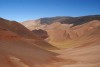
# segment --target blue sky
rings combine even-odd
[[[35,19],[46,17],[61,16],[78,16],[91,15],[95,15],[99,14],[100,16],[100,0],[0,0],[0,17],[11,20],[15,20],[20,22],[22,21]]]

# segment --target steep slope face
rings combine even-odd
[[[10,31],[20,36],[21,37],[23,37],[27,39],[33,39],[29,41],[32,43],[33,42],[38,46],[45,49],[57,49],[57,48],[48,43],[41,38],[36,34],[35,34],[22,25],[21,24],[14,21],[11,21],[0,18],[0,28]],[[1,34],[2,34],[2,33],[1,32]],[[9,36],[9,35],[8,34],[8,36]],[[38,44],[38,42],[39,42],[39,43]],[[41,43],[41,44],[40,45],[40,43]],[[47,47],[47,45],[48,45],[48,46]]]
[[[46,65],[52,62],[53,61],[57,61],[55,60],[54,59],[57,54],[43,49],[42,48],[37,46],[34,42],[30,42],[30,39],[27,39],[22,37],[15,33],[5,29],[0,28],[0,66],[3,67],[36,67],[40,65],[40,67],[42,67],[42,66],[43,65]],[[40,42],[39,44],[41,44]],[[44,66],[43,67],[44,67],[46,66]]]
[[[79,31],[78,35],[79,34],[81,35],[84,34],[84,32],[86,32],[90,30],[95,28],[96,27],[100,26],[100,21],[98,20],[94,20],[92,21],[91,21],[87,23],[80,25],[79,25],[72,27],[72,30]]]
[[[68,42],[66,41],[72,40],[84,35],[84,34],[93,29],[99,26],[100,26],[100,21],[96,20],[90,22],[80,25],[79,25],[72,27],[71,23],[70,25],[68,24],[69,25],[65,24],[66,25],[59,23],[59,26],[58,23],[56,25],[52,24],[52,25],[48,27],[50,27],[53,29],[47,28],[49,29],[45,31],[47,31],[49,36],[47,41],[52,44],[57,45],[63,44]],[[51,27],[55,27],[53,28]]]
[[[22,36],[18,36],[17,34],[11,32],[6,29],[4,29],[0,28],[0,40],[7,40],[11,39],[12,40],[16,39],[16,40],[20,38]]]
[[[79,44],[79,48],[81,43],[81,45],[82,47],[94,45],[99,45],[100,43],[99,39],[100,40],[99,36],[100,38],[100,26],[99,26],[95,28],[86,33],[82,36],[75,40],[77,43],[75,44],[79,43],[78,46]],[[83,42],[82,43],[82,41],[83,41]]]
[[[89,46],[89,45],[99,45],[100,43],[99,40],[100,40],[99,36],[100,37],[100,26],[96,27],[88,31],[88,32],[85,33],[85,34],[75,39],[67,41],[65,44],[61,45],[60,47],[63,47],[64,48],[64,47],[67,47],[67,45],[70,45],[70,46],[76,46],[76,45],[80,47],[82,46],[82,47],[84,47],[88,45]],[[81,46],[80,45],[81,45]]]
[[[19,35],[25,37],[25,38],[38,39],[38,36],[33,34],[33,33],[26,28],[22,25],[21,24],[16,22],[17,21],[11,21],[0,18],[0,28],[6,29],[18,34]]]
[[[47,26],[46,31],[48,32],[48,36],[49,36],[47,40],[47,41],[56,42],[60,42],[65,41],[69,39],[70,39],[69,36],[68,32],[67,32],[73,24],[62,24],[58,22],[51,24]]]

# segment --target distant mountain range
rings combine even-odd
[[[39,19],[42,25],[43,24],[50,24],[54,22],[59,22],[63,24],[70,24],[79,25],[93,20],[100,20],[100,15],[90,15],[88,16],[75,17],[71,17],[63,16],[59,17],[61,16],[55,17],[41,18]]]

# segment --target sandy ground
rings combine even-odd
[[[59,57],[67,60],[64,62],[70,62],[70,64],[65,64],[60,67],[100,67],[100,45],[94,45],[90,46],[77,48],[73,48],[61,50],[59,50],[53,51],[58,53],[62,55],[56,56]],[[74,64],[73,62],[74,60]]]
[[[59,50],[48,50],[44,48],[52,48],[54,49],[55,47],[50,45],[50,44],[38,38],[34,35],[31,36],[32,32],[28,33],[30,31],[25,29],[27,28],[21,26],[21,25],[16,23],[12,23],[11,24],[9,20],[9,24],[5,22],[7,22],[7,19],[6,21],[2,21],[0,31],[0,67],[100,67],[100,41],[99,43],[100,37],[100,27],[97,28],[92,31],[91,31],[82,37],[74,41],[72,41],[72,44],[75,44],[75,46],[70,48],[67,48]],[[16,24],[21,27],[16,28],[13,26],[14,27],[10,27],[12,24],[16,26]],[[19,28],[23,28],[22,30],[18,30]],[[35,39],[31,40],[31,37]],[[3,25],[7,25],[8,26],[3,26]],[[22,32],[24,29],[24,33]],[[27,34],[23,34],[26,33],[27,31]],[[10,29],[7,29],[8,28]],[[63,44],[62,45],[63,47]]]

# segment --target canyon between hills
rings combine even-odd
[[[90,16],[72,17],[64,16],[52,17],[42,18],[34,20],[29,20],[21,22],[11,21],[6,19],[0,18],[0,67],[100,67],[100,15],[88,15]]]

